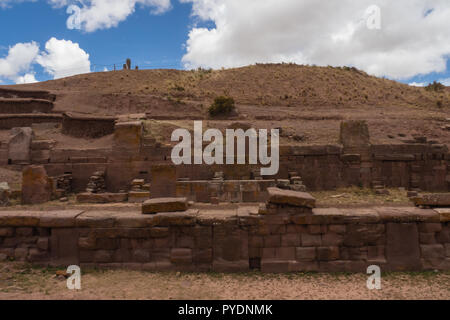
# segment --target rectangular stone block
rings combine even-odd
[[[312,261],[316,260],[317,255],[316,254],[316,247],[299,247],[297,248],[296,249],[296,260],[299,261]]]
[[[417,225],[414,223],[388,223],[387,226],[386,249],[386,256],[388,265],[391,270],[401,271],[420,270],[421,268],[419,241],[419,237]]]
[[[185,211],[188,209],[187,204],[187,198],[156,198],[145,201],[142,206],[142,214],[153,214],[165,212],[176,212]]]
[[[317,247],[322,245],[322,242],[321,235],[302,234],[301,235],[301,245],[304,247]]]
[[[317,250],[317,259],[320,261],[327,261],[338,260],[340,256],[339,247],[318,247]]]

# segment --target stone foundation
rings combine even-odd
[[[416,208],[398,208],[383,207],[359,209],[313,209],[311,213],[291,207],[279,205],[271,208],[271,214],[259,215],[258,206],[232,206],[225,208],[214,207],[197,209],[192,208],[185,212],[144,215],[138,211],[78,210],[56,211],[0,211],[0,260],[12,259],[39,264],[66,267],[70,265],[112,267],[152,270],[206,271],[234,272],[258,269],[264,272],[289,272],[308,271],[331,272],[365,272],[368,265],[379,265],[383,271],[401,271],[450,270],[450,209],[423,210]]]

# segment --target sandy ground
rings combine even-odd
[[[394,299],[417,300],[427,299],[446,300],[450,299],[450,272],[442,273],[393,273],[382,275],[382,290],[368,290],[366,284],[367,276],[363,274],[294,274],[276,275],[256,273],[236,274],[227,274],[205,273],[201,274],[173,273],[155,273],[121,270],[82,270],[81,291],[68,290],[63,276],[56,276],[56,269],[35,268],[15,263],[2,263],[0,267],[0,299],[111,299],[176,300],[180,299],[197,300],[221,299],[242,300],[286,300],[335,299],[339,300],[356,299],[370,300],[375,299]]]

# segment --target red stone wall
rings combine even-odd
[[[186,212],[151,215],[143,215],[137,212],[84,212],[76,210],[56,212],[0,212],[0,260],[12,259],[47,265],[67,266],[73,264],[84,266],[99,266],[154,270],[206,271],[233,272],[260,269],[264,272],[290,272],[309,271],[332,272],[365,272],[369,265],[379,265],[383,271],[395,271],[450,270],[450,211],[422,210],[415,208],[321,209],[315,209],[313,214],[296,213],[288,208],[276,207],[276,215],[261,216],[244,207],[237,210],[237,214],[226,218],[199,215],[197,210],[190,210]]]

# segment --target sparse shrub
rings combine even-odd
[[[442,100],[438,100],[437,102],[437,106],[438,108],[442,108],[443,107],[443,103]]]
[[[233,98],[224,96],[220,96],[215,98],[214,103],[210,106],[209,111],[210,116],[228,115],[234,111],[235,111],[235,102]]]
[[[442,83],[434,81],[435,82],[431,83],[427,86],[424,88],[428,91],[434,91],[436,92],[441,91],[445,89],[445,87]]]

